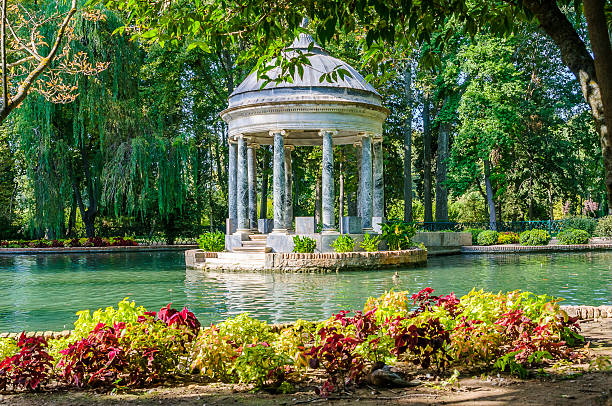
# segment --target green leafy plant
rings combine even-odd
[[[612,237],[612,215],[611,215],[600,218],[596,227],[594,231],[595,236],[606,237]]]
[[[334,251],[339,253],[346,252],[351,252],[355,251],[355,246],[356,244],[353,238],[348,235],[340,235],[335,241],[330,244],[334,249]]]
[[[316,248],[316,240],[307,236],[301,237],[297,235],[293,237],[294,246],[293,251],[295,253],[314,253]]]
[[[566,229],[559,233],[557,237],[559,244],[566,245],[586,244],[590,241],[590,236],[588,232],[584,230],[580,229],[573,229],[569,228],[571,229]]]
[[[520,244],[524,246],[539,246],[546,245],[550,242],[551,238],[550,234],[545,230],[535,229],[527,230],[520,234]]]
[[[389,221],[381,225],[381,234],[382,238],[387,244],[388,250],[402,250],[411,248],[414,245],[412,239],[416,234],[417,227],[412,223],[401,221]]]
[[[379,250],[379,245],[381,240],[380,236],[372,234],[365,234],[364,237],[363,241],[359,243],[360,247],[365,251],[370,252],[374,252]]]
[[[498,240],[498,232],[497,232],[493,230],[485,230],[478,234],[477,241],[478,245],[486,246],[496,244]]]
[[[260,388],[265,386],[278,387],[283,381],[288,368],[287,367],[292,364],[292,359],[285,354],[276,352],[274,348],[267,342],[262,342],[255,344],[251,344],[244,347],[241,354],[237,358],[233,369],[236,373],[240,383],[254,383],[256,387]]]
[[[519,243],[519,236],[517,233],[511,232],[501,232],[503,233],[498,233],[498,238],[497,243],[500,244],[512,244]]]
[[[574,229],[583,230],[587,232],[590,236],[594,234],[596,228],[598,223],[596,219],[591,217],[583,216],[576,216],[574,217],[569,217],[563,220],[563,225],[564,229]]]
[[[15,339],[11,338],[0,338],[0,361],[7,357],[13,356],[17,351],[18,349],[17,342]]]
[[[221,232],[206,232],[199,236],[197,240],[200,249],[210,252],[222,252],[225,248],[225,235]]]

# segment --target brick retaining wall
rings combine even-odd
[[[426,264],[427,260],[427,251],[420,249],[410,249],[412,250],[367,252],[329,253],[270,253],[266,254],[265,265],[265,270],[301,272],[349,270],[352,269],[373,269],[416,266]]]

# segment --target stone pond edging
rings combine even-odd
[[[191,249],[197,247],[197,245],[140,245],[136,246],[119,246],[97,247],[60,247],[38,248],[0,248],[0,255],[7,254],[60,254],[64,253],[68,254],[77,253],[101,253],[124,252],[139,252],[162,251],[178,251]]]
[[[265,270],[300,272],[350,270],[367,268],[372,269],[415,266],[427,263],[427,251],[420,249],[411,249],[409,250],[393,251],[330,253],[266,253],[265,264]]]
[[[612,319],[612,305],[591,306],[579,305],[565,305],[560,307],[571,317],[578,317],[578,320],[585,321],[595,319]],[[48,331],[26,332],[26,336],[43,336],[48,339],[55,338],[64,338],[69,336],[73,332],[70,330],[64,330],[62,331]],[[270,324],[270,328],[275,332],[280,332],[281,330],[292,326],[294,322],[288,322],[284,323]],[[22,333],[13,332],[9,333],[0,333],[0,338],[13,338],[17,339]]]
[[[543,246],[523,246],[515,244],[484,246],[464,246],[460,249],[462,254],[480,254],[501,253],[505,254],[512,253],[552,252],[564,252],[587,251],[612,250],[612,243],[598,243],[594,244],[566,245],[560,245],[556,244]]]
[[[185,252],[185,259],[186,267],[192,269],[223,271],[254,271],[277,272],[329,272],[345,270],[374,269],[402,267],[408,267],[426,264],[427,260],[427,251],[418,248],[414,248],[409,250],[393,251],[330,253],[265,253],[257,254],[226,252],[217,253],[200,250],[189,250]]]

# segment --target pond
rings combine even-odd
[[[139,304],[155,310],[172,301],[175,307],[186,306],[193,310],[204,325],[244,312],[251,312],[254,316],[274,323],[290,321],[300,318],[322,319],[341,309],[361,308],[368,297],[379,295],[388,289],[417,291],[430,285],[439,293],[465,294],[475,287],[493,291],[521,289],[563,297],[566,304],[602,305],[612,303],[612,252],[488,255],[460,255],[430,258],[428,266],[423,268],[399,270],[400,280],[393,281],[394,270],[383,271],[310,274],[208,273],[200,271],[185,270],[183,252],[157,252],[153,253],[137,253],[38,255],[0,255],[0,332],[59,330],[70,329],[76,317],[75,312],[82,309],[95,309],[115,304],[127,296]]]

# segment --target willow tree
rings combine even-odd
[[[107,157],[108,146],[115,141],[112,137],[113,132],[133,133],[137,126],[134,119],[130,119],[130,111],[137,110],[133,102],[137,96],[137,81],[133,80],[138,68],[138,50],[122,36],[111,36],[112,31],[121,23],[111,12],[94,21],[84,18],[78,18],[71,34],[76,40],[71,42],[69,51],[92,60],[103,61],[109,69],[99,71],[94,75],[80,75],[73,85],[78,96],[67,104],[56,104],[39,95],[27,99],[21,113],[21,136],[20,145],[26,158],[28,173],[35,199],[34,229],[39,230],[39,235],[46,230],[52,236],[60,236],[64,231],[64,210],[71,206],[73,212],[78,209],[88,237],[95,236],[95,221],[101,209],[100,200],[102,189],[102,173]]]

